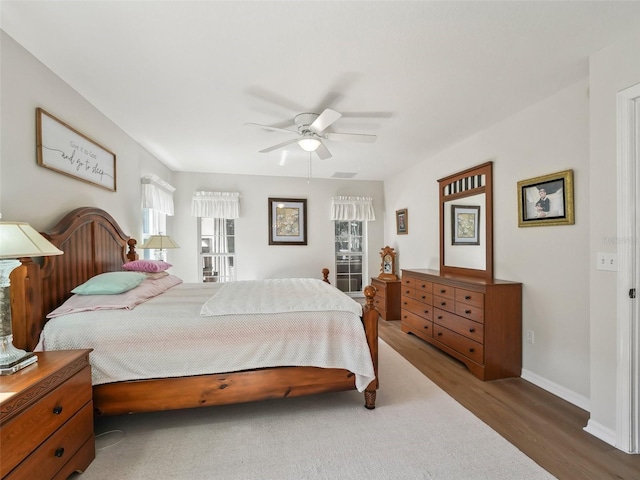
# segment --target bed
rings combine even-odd
[[[123,263],[137,259],[135,240],[127,236],[108,213],[98,208],[84,207],[70,212],[51,230],[43,233],[52,243],[65,252],[63,256],[45,257],[41,266],[29,259],[21,259],[22,265],[12,273],[12,305],[14,343],[17,347],[33,350],[39,342],[46,320],[46,315],[62,305],[71,295],[72,289],[98,274],[122,270]],[[222,373],[190,374],[160,378],[150,378],[94,384],[92,389],[95,415],[112,415],[237,403],[357,389],[356,374],[344,368],[323,368],[315,366],[278,366],[280,367],[256,368]],[[373,306],[375,287],[367,286],[364,290],[366,302],[361,311],[360,321],[373,368],[373,375],[367,385],[357,388],[364,392],[365,408],[374,409],[377,387],[378,337],[377,331],[378,313]],[[323,269],[324,280],[328,283],[328,269]]]

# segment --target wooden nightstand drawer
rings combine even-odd
[[[4,480],[41,479],[52,478],[74,455],[87,441],[93,437],[93,404],[90,402],[52,435],[9,475]]]
[[[375,278],[371,278],[371,283],[376,289],[376,294],[374,298],[374,305],[380,314],[381,318],[385,320],[400,320],[400,304],[401,282],[398,280],[385,280],[373,277]]]
[[[1,474],[5,475],[32,452],[32,445],[38,445],[74,415],[88,402],[92,399],[90,366],[82,370],[47,395],[39,402],[26,409],[24,413],[4,426],[0,432],[0,445],[2,445],[2,461]],[[29,438],[29,442],[22,441]]]
[[[90,350],[59,351],[37,352],[38,362],[11,375],[3,376],[0,385],[0,477],[4,480],[23,480],[27,479],[50,480],[63,480],[73,471],[84,471],[95,457],[95,444],[93,430],[93,410],[91,376],[89,361]]]

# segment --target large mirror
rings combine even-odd
[[[493,279],[493,258],[492,161],[483,164],[454,174],[439,180],[440,212],[440,274],[455,274]]]

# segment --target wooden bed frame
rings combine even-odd
[[[109,213],[97,208],[83,207],[70,212],[54,228],[42,234],[65,253],[61,256],[45,257],[41,266],[29,258],[21,259],[22,265],[11,274],[11,299],[14,343],[16,347],[32,351],[36,345],[45,322],[45,315],[60,305],[70,296],[71,289],[100,273],[122,270],[122,263],[138,258],[135,252],[136,240],[127,237]],[[310,367],[278,367],[219,374],[120,382],[93,386],[94,411],[96,415],[111,415],[227,404],[355,389],[355,375],[347,370]],[[378,313],[373,306],[375,287],[367,286],[364,290],[366,301],[363,310],[362,319],[377,378],[369,384],[364,393],[366,409],[375,409],[376,391],[378,387]],[[328,273],[326,269],[323,273],[326,282]]]

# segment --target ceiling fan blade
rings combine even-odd
[[[343,115],[333,110],[327,108],[321,113],[309,127],[310,130],[315,133],[319,133],[327,128],[336,121]]]
[[[325,133],[322,137],[332,141],[347,141],[351,142],[372,143],[376,141],[377,136],[375,135],[362,134],[340,133]]]
[[[332,157],[331,153],[329,151],[325,145],[321,142],[319,147],[315,150],[315,152],[321,160],[325,160]]]
[[[297,143],[298,139],[296,138],[294,139],[288,140],[284,142],[278,144],[264,149],[259,151],[259,153],[267,153],[272,151],[286,146],[295,143]]]
[[[293,133],[298,134],[299,132],[295,130],[290,130],[282,128],[277,127],[273,127],[265,125],[253,123],[246,123],[243,125],[257,127],[269,130],[284,132],[289,133]]]

